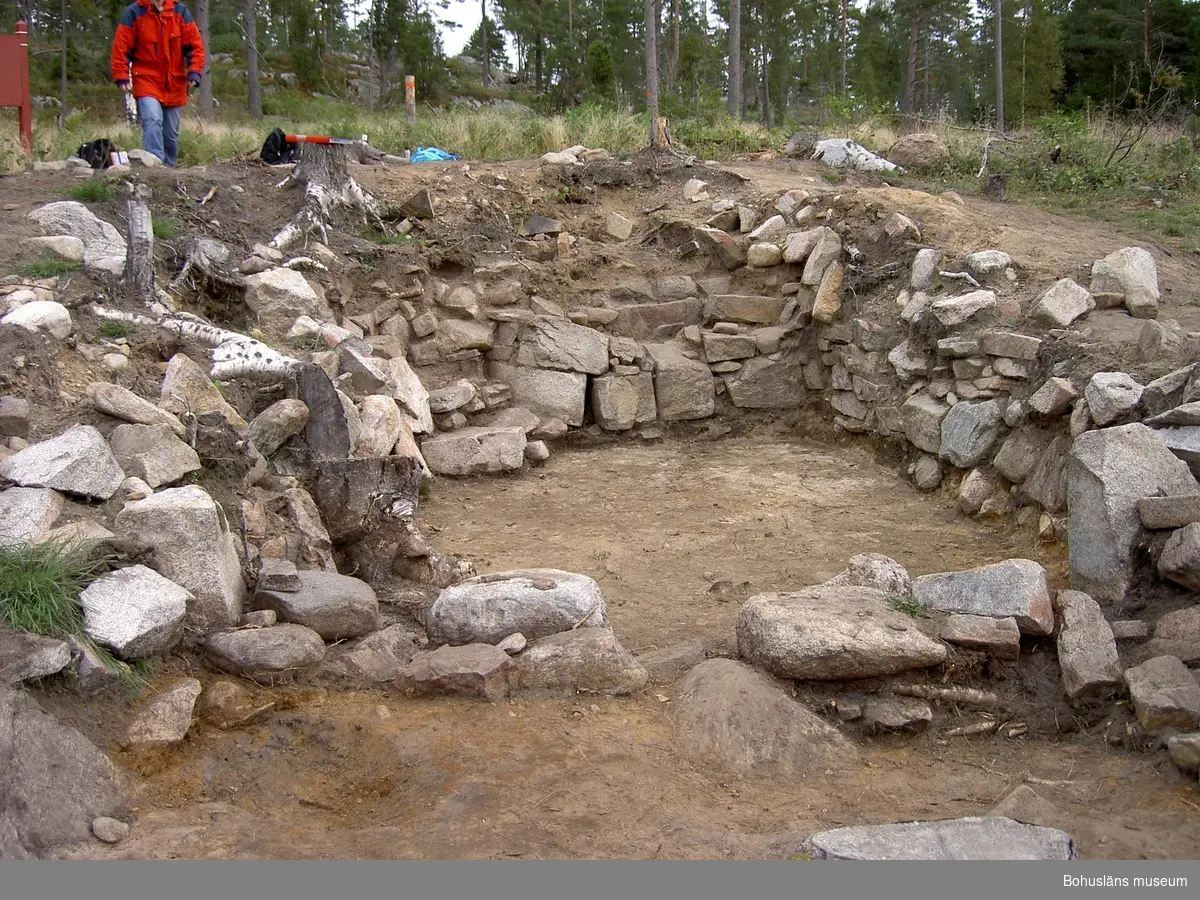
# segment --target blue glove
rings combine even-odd
[[[195,85],[199,85],[201,78],[201,74],[197,72],[190,72],[187,77],[190,84]]]

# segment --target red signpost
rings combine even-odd
[[[28,59],[28,36],[25,21],[17,21],[13,34],[0,34],[0,107],[18,107],[19,124],[22,143],[27,153],[32,153],[32,111]]]

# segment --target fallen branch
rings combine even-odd
[[[900,683],[892,685],[892,692],[896,695],[977,707],[991,709],[1001,709],[1006,708],[1005,702],[995,694],[974,689],[964,688],[939,688],[916,684]]]
[[[994,722],[981,722],[975,724],[964,726],[950,730],[944,733],[946,737],[973,736],[985,735],[993,733],[998,729],[1000,723]]]
[[[216,327],[186,313],[167,313],[154,317],[121,311],[94,304],[90,309],[98,318],[126,322],[143,327],[158,327],[184,338],[198,341],[212,349],[213,366],[210,374],[214,379],[223,380],[239,377],[247,377],[257,380],[278,380],[301,365],[300,361],[280,353],[262,342],[241,334]]]
[[[965,272],[959,273],[944,271],[940,271],[939,275],[946,278],[964,280],[968,282],[973,286],[977,288],[981,287],[980,283],[972,276]]]

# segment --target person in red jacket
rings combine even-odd
[[[133,92],[142,126],[144,149],[171,167],[177,162],[181,110],[187,103],[189,89],[200,82],[205,60],[205,48],[191,12],[179,0],[137,0],[126,8],[116,29],[111,52],[112,79],[125,91]]]

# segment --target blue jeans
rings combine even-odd
[[[180,125],[181,107],[165,107],[154,97],[144,96],[137,98],[137,106],[143,132],[143,148],[169,166],[174,166],[177,160]]]

